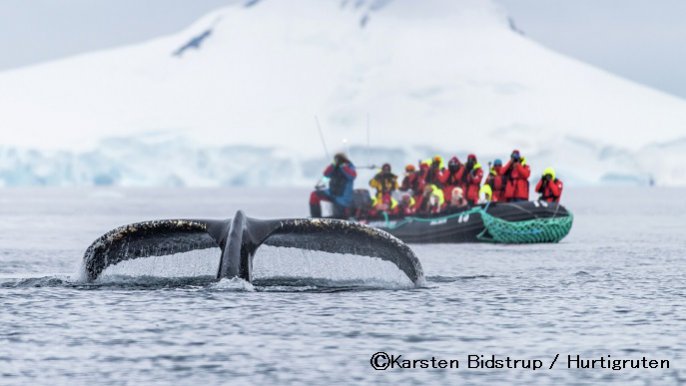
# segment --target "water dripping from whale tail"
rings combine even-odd
[[[127,225],[111,230],[93,242],[85,252],[83,262],[86,281],[96,280],[106,268],[122,261],[153,256],[159,256],[217,247],[222,251],[216,279],[238,277],[250,282],[252,278],[253,259],[256,251],[262,244],[278,247],[289,247],[309,250],[374,257],[393,263],[417,286],[424,285],[424,275],[420,262],[410,248],[400,240],[383,231],[360,224],[334,219],[300,219],[260,220],[247,217],[241,210],[231,220],[156,220]]]

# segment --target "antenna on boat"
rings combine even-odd
[[[324,151],[326,157],[330,163],[331,158],[326,144],[321,126],[317,116],[315,114],[315,119],[320,138]],[[315,186],[315,190],[321,190],[325,189],[328,184],[328,180],[326,177],[322,176]]]
[[[366,160],[367,165],[361,167],[361,168],[368,169],[376,169],[377,167],[370,162],[371,155],[370,134],[370,117],[369,113],[367,113],[366,122]]]
[[[329,160],[331,159],[330,154],[328,151],[321,126],[317,116],[315,114],[315,119],[319,134],[320,138],[325,154],[326,158]]]
[[[371,166],[370,157],[370,117],[369,113],[367,113],[366,126],[366,143],[367,147],[366,150],[367,164]]]

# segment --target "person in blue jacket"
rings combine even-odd
[[[324,177],[329,178],[329,185],[328,189],[322,190],[316,190],[311,193],[309,204],[311,217],[322,217],[320,201],[330,201],[333,205],[334,211],[333,216],[336,218],[346,218],[349,214],[349,208],[351,207],[353,199],[353,187],[354,181],[357,175],[355,165],[342,153],[337,153],[334,157],[333,163],[326,168],[323,173]]]

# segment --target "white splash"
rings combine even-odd
[[[162,256],[156,256],[124,261],[105,269],[100,277],[115,276],[139,276],[162,277],[179,277],[212,276],[216,275],[221,252],[218,248],[212,248]]]
[[[217,282],[211,285],[212,288],[218,290],[240,292],[254,292],[255,290],[254,286],[249,282],[237,277],[232,278],[224,278]]]

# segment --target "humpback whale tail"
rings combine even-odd
[[[395,264],[416,285],[421,285],[424,279],[421,264],[410,248],[400,240],[383,231],[360,224],[334,219],[300,219],[260,220],[247,217],[242,211],[238,211],[232,220],[158,220],[132,224],[113,229],[94,241],[84,253],[84,265],[87,280],[94,281],[108,267],[122,261],[153,256],[159,256],[217,247],[221,249],[221,257],[216,278],[237,277],[252,282],[253,257],[261,244],[279,247],[290,247],[325,252],[354,254],[378,258]]]

